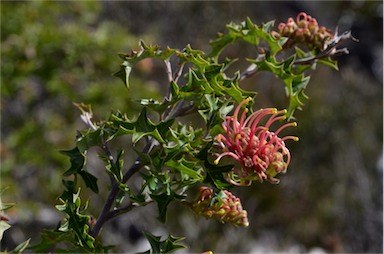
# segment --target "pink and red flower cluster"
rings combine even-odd
[[[277,121],[285,119],[286,110],[279,111],[274,108],[261,109],[246,117],[248,111],[246,108],[240,115],[240,110],[244,104],[248,103],[252,99],[248,98],[239,104],[235,110],[233,116],[227,116],[222,125],[226,134],[219,134],[216,139],[221,148],[221,152],[213,163],[218,164],[221,159],[226,156],[232,157],[238,163],[234,165],[233,169],[226,173],[225,177],[227,181],[235,185],[242,186],[249,186],[256,180],[262,182],[264,179],[272,183],[279,183],[278,179],[274,178],[277,174],[286,172],[288,166],[290,162],[290,153],[285,144],[285,140],[298,140],[298,138],[293,136],[279,137],[278,134],[284,129],[290,126],[297,126],[296,122],[287,123],[279,128],[275,131],[270,131],[271,125]],[[263,125],[261,119],[270,116]]]
[[[285,48],[289,48],[298,43],[302,43],[307,45],[309,49],[317,49],[324,50],[327,45],[327,42],[334,37],[332,31],[323,26],[319,26],[317,20],[309,15],[301,11],[296,18],[296,23],[293,18],[289,18],[286,23],[280,23],[278,26],[278,32],[274,32],[273,35],[276,37],[288,37],[288,40],[284,46]]]
[[[203,217],[217,219],[222,222],[227,222],[237,226],[243,226],[245,227],[249,225],[247,216],[247,212],[243,210],[242,205],[239,198],[235,197],[231,192],[224,190],[225,197],[214,196],[213,189],[206,187],[199,187],[199,195],[196,201],[192,204],[190,206],[198,215]]]

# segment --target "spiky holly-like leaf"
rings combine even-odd
[[[184,237],[176,237],[171,235],[170,234],[166,240],[162,241],[160,236],[156,236],[152,234],[149,232],[144,232],[144,234],[151,246],[151,249],[142,253],[154,254],[167,253],[171,253],[177,250],[185,248],[187,246],[177,243],[185,239]]]

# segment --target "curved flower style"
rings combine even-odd
[[[226,180],[234,185],[243,186],[248,186],[252,184],[252,181],[258,180],[261,182],[265,179],[272,183],[278,183],[279,179],[273,178],[279,173],[285,173],[290,162],[290,153],[284,141],[289,139],[298,141],[298,137],[288,136],[281,138],[278,135],[282,130],[290,126],[297,126],[296,122],[287,123],[279,128],[274,132],[269,130],[270,126],[276,121],[285,119],[286,110],[277,111],[277,109],[273,108],[260,109],[246,118],[247,108],[240,114],[240,110],[243,105],[249,102],[252,98],[248,98],[239,104],[235,110],[233,116],[227,116],[222,125],[225,131],[225,135],[219,134],[216,138],[223,151],[214,162],[216,165],[225,156],[229,156],[235,159],[241,165],[235,165],[233,169],[226,174]],[[260,121],[264,116],[270,116],[264,125],[260,125]]]
[[[194,203],[190,204],[190,206],[195,212],[197,214],[204,217],[209,218],[217,219],[222,222],[227,222],[237,226],[242,226],[247,227],[249,224],[247,216],[247,211],[243,210],[242,205],[239,198],[238,198],[228,191],[224,190],[222,194],[224,194],[223,196],[219,195],[214,196],[213,189],[206,187],[199,187],[199,195],[197,199]]]

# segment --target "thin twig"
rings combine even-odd
[[[96,223],[89,232],[90,236],[96,237],[99,233],[102,227],[105,222],[112,218],[110,214],[110,211],[118,193],[119,189],[119,185],[120,184],[115,181],[114,181],[105,204],[96,222]],[[141,167],[144,166],[141,161],[139,157],[137,159],[133,165],[128,170],[124,175],[123,178],[122,183],[126,183],[136,172],[138,172]],[[147,153],[153,146],[153,142],[149,141],[143,150],[143,153]]]
[[[172,71],[172,67],[169,59],[164,60],[164,61],[166,68],[167,75],[168,77],[168,81],[169,83],[167,87],[167,93],[164,98],[163,103],[166,103],[171,101],[172,99],[171,87],[171,83],[174,82]],[[164,115],[166,115],[171,111],[171,107],[169,106],[168,106],[165,111]],[[159,120],[162,120],[162,116],[161,119]]]
[[[172,109],[171,107],[166,110],[163,117],[165,120],[182,116],[188,113],[193,109],[194,105],[192,102],[191,102],[186,105],[186,101],[185,100],[181,100],[180,102],[176,104],[176,106]]]
[[[342,55],[349,54],[348,48],[335,49],[342,44],[350,40],[357,42],[360,41],[353,37],[351,31],[347,31],[338,37],[337,30],[333,40],[329,44],[326,49],[319,53],[318,55],[311,57],[299,59],[294,62],[294,64],[299,65],[304,65],[311,64],[318,60],[331,56],[338,56]],[[258,70],[256,64],[251,64],[244,72],[240,74],[240,78],[239,81],[241,81],[252,76],[256,74]],[[257,59],[258,61],[262,60],[265,54],[259,54]]]
[[[170,85],[174,80],[173,81],[172,67],[169,59],[168,59],[164,60],[164,61],[166,68],[166,70],[168,78],[169,86],[168,84],[167,92],[166,96],[164,98],[164,102],[167,101],[171,101],[172,99],[171,87]]]
[[[168,81],[171,82],[173,81],[173,77],[171,64],[169,59],[165,59],[167,60],[164,60],[164,62],[166,66],[166,70],[168,78]]]
[[[252,76],[256,73],[258,69],[256,64],[251,64],[244,72],[240,74],[240,78],[239,81],[241,81]]]
[[[298,64],[303,65],[311,64],[320,59],[321,59],[332,56],[347,54],[349,54],[348,50],[346,48],[338,49],[335,48],[339,46],[347,41],[351,40],[356,42],[360,41],[359,40],[353,37],[351,33],[351,31],[347,31],[342,34],[343,35],[337,36],[337,30],[334,38],[327,47],[327,48],[315,56],[307,58],[299,59],[294,62],[294,64]]]
[[[115,163],[114,158],[110,150],[107,142],[106,142],[103,137],[102,146],[102,148],[108,159],[111,166],[112,168]],[[115,183],[116,181],[116,180],[111,173],[108,172],[109,177],[110,179],[111,185]]]
[[[139,157],[138,157],[135,162],[131,167],[124,175],[122,181],[124,183],[125,183],[137,172],[141,169],[144,165]],[[150,139],[144,148],[143,147],[142,153],[148,154],[146,153],[148,153],[152,150],[155,145],[157,141],[155,139],[151,139],[151,141]]]
[[[89,233],[92,237],[96,237],[99,233],[101,228],[105,222],[109,219],[108,214],[114,202],[119,189],[118,186],[119,185],[115,182],[112,186],[106,202],[95,224],[91,229],[89,232]]]
[[[181,116],[182,116],[188,113],[194,108],[194,104],[191,102],[190,101],[187,105],[186,102],[188,101],[182,100],[168,116],[167,119],[175,118]]]
[[[184,66],[185,66],[185,62],[180,63],[182,64],[179,63],[178,67],[178,71],[177,71],[175,76],[174,78],[174,82],[177,83],[183,72]]]
[[[121,207],[120,207],[109,212],[109,216],[111,219],[121,214],[126,213],[130,211],[137,206],[135,203],[130,203],[125,206]],[[145,206],[151,203],[153,203],[153,201],[149,201],[143,204],[140,204],[140,206]]]
[[[96,237],[99,233],[104,223],[113,217],[112,215],[111,217],[110,211],[118,193],[119,189],[119,183],[115,182],[114,182],[110,191],[108,197],[100,214],[96,222],[96,223],[89,232],[90,236]],[[140,169],[142,165],[139,161],[136,161],[134,165],[130,168],[124,176],[123,181],[126,179],[126,181],[136,172]]]
[[[239,82],[240,81],[241,81],[252,76],[257,73],[258,69],[257,67],[259,67],[254,63],[252,63],[244,72],[240,74]],[[258,57],[257,55],[256,61],[262,61],[265,57],[265,50],[263,48],[259,48]]]

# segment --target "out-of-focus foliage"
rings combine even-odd
[[[126,52],[136,45],[137,39],[130,36],[130,30],[148,41],[155,41],[163,46],[182,47],[189,42],[195,48],[199,48],[229,21],[238,21],[249,15],[256,23],[274,18],[283,22],[289,16],[303,10],[329,25],[339,24],[341,30],[350,28],[361,43],[351,48],[351,55],[341,61],[339,74],[323,69],[314,77],[306,93],[311,98],[306,104],[306,110],[295,115],[301,124],[297,129],[301,140],[292,151],[294,155],[290,171],[280,186],[262,185],[253,186],[248,194],[245,190],[236,191],[236,196],[254,196],[242,205],[249,213],[252,230],[228,228],[211,221],[197,221],[178,208],[172,215],[170,230],[177,235],[185,235],[192,252],[211,249],[217,252],[244,252],[263,247],[265,252],[290,250],[304,252],[317,245],[330,251],[349,252],[382,252],[382,165],[377,165],[382,149],[382,76],[382,65],[378,59],[382,58],[382,16],[378,12],[381,2],[354,2],[342,1],[322,3],[301,2],[221,3],[185,2],[181,3],[97,2],[7,2],[1,1],[1,162],[2,186],[11,186],[2,201],[18,203],[16,207],[9,210],[12,228],[6,231],[1,247],[11,249],[33,235],[33,241],[37,240],[38,225],[52,227],[58,220],[50,211],[61,189],[61,175],[68,168],[67,159],[56,151],[72,147],[75,130],[83,128],[72,102],[92,103],[97,119],[105,115],[111,108],[129,112],[134,108],[130,98],[157,98],[157,87],[150,82],[143,83],[131,79],[129,94],[121,85],[121,80],[107,76],[117,70],[119,61],[115,56],[118,51]],[[141,241],[142,235],[138,232],[154,224],[162,234],[162,226],[151,220],[156,207],[148,205],[147,209],[116,220],[104,229],[103,236],[107,243],[116,244],[126,243],[125,251],[131,250],[131,245]],[[272,78],[261,74],[244,82],[244,86],[258,86],[261,106],[284,105]],[[254,49],[240,46],[223,53],[235,56]],[[152,62],[146,62],[139,66],[141,73],[146,74],[149,68],[158,69]],[[163,78],[159,74],[155,80]]]
[[[131,100],[140,97],[158,98],[159,91],[156,84],[148,84],[145,89],[133,89],[128,93],[122,88],[119,80],[111,75],[119,65],[117,53],[137,46],[137,39],[132,37],[123,27],[112,22],[99,21],[100,3],[92,1],[68,2],[48,2],[44,1],[24,2],[1,2],[1,163],[2,185],[9,188],[4,197],[4,201],[16,202],[18,206],[10,211],[14,225],[22,224],[39,227],[55,224],[51,217],[58,219],[50,209],[61,190],[61,176],[68,163],[65,157],[57,151],[70,147],[77,129],[84,125],[79,121],[79,112],[72,102],[92,103],[101,116],[117,108],[126,112],[132,112],[136,110]],[[26,227],[25,237],[37,234]],[[142,65],[141,74],[145,73],[146,66]],[[137,81],[134,86],[143,86]]]

